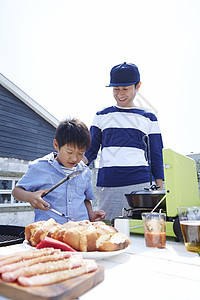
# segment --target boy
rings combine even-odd
[[[93,211],[90,200],[94,200],[95,196],[91,184],[91,173],[90,169],[81,162],[85,151],[90,147],[90,134],[88,129],[85,124],[78,120],[73,119],[61,122],[56,130],[55,137],[53,144],[57,153],[51,153],[30,163],[28,170],[12,191],[13,196],[20,201],[25,201],[30,203],[35,210],[35,221],[47,220],[50,218],[54,218],[56,222],[62,224],[68,222],[67,218],[57,215],[49,210],[48,207],[53,208],[78,221],[83,220],[98,221],[104,219],[105,215],[106,215],[104,211]],[[41,197],[44,192],[51,187],[76,170],[82,169],[83,165],[84,165],[83,171],[77,176],[67,181],[45,196],[44,199]]]
[[[149,187],[150,177],[149,165],[145,158],[145,145],[143,140],[148,134],[150,142],[152,171],[156,184],[161,190],[163,187],[163,171],[162,148],[163,148],[162,139],[156,116],[153,114],[142,109],[139,109],[134,106],[134,98],[141,85],[139,71],[136,65],[132,64],[123,63],[112,68],[110,74],[110,82],[109,87],[113,87],[113,94],[116,101],[116,106],[109,107],[97,112],[90,130],[91,132],[91,145],[85,154],[84,160],[86,164],[91,163],[96,157],[101,146],[101,151],[97,183],[97,198],[100,208],[106,210],[107,218],[110,222],[114,218],[122,215],[122,209],[128,205],[124,195],[137,190],[142,190]]]

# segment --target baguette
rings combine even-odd
[[[96,241],[98,237],[97,231],[94,226],[90,225],[87,229],[83,230],[82,234],[80,236],[80,241],[79,248],[81,252],[86,252],[97,251],[98,249],[96,247]]]
[[[109,233],[101,235],[97,240],[96,243],[96,245],[99,251],[118,251],[123,249],[129,246],[130,244],[130,240],[125,234],[118,232],[113,234],[111,233],[110,235]]]
[[[25,239],[28,240],[33,247],[37,245],[43,238],[48,232],[51,229],[56,226],[59,226],[60,224],[58,225],[53,218],[51,218],[47,221],[41,221],[35,222],[25,227]]]
[[[69,245],[74,249],[77,251],[80,251],[80,237],[84,229],[80,228],[76,226],[71,228],[66,229],[66,230],[63,236],[63,242],[68,244]]]
[[[100,251],[115,251],[123,249],[127,247],[130,243],[130,239],[126,236],[118,232],[114,227],[107,225],[103,221],[95,222],[91,222],[87,220],[76,222],[70,221],[62,225],[57,223],[52,219],[47,220],[49,221],[43,222],[37,222],[29,225],[25,235],[32,246],[37,246],[44,237],[47,236],[65,243],[77,251],[83,252]]]

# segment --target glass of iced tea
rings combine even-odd
[[[145,242],[147,247],[164,248],[166,244],[166,214],[164,213],[152,213],[148,212],[150,213],[142,213],[142,217],[144,229]]]
[[[177,208],[178,212],[181,229],[185,246],[188,251],[192,252],[196,252],[200,251],[200,207],[181,207]]]

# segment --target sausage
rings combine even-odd
[[[82,256],[78,255],[73,255],[69,257],[69,258],[56,261],[51,261],[43,263],[39,263],[34,265],[21,268],[17,270],[11,272],[7,272],[2,274],[2,280],[7,282],[11,282],[15,281],[18,277],[23,277],[36,275],[41,274],[54,272],[62,270],[71,269],[79,267],[82,265]]]
[[[9,264],[23,260],[31,259],[34,258],[39,257],[43,255],[49,255],[54,253],[58,253],[59,249],[49,248],[43,248],[45,249],[34,250],[26,251],[18,253],[17,253],[14,255],[12,255],[4,256],[4,259],[0,261],[0,266],[6,265]]]
[[[18,282],[20,285],[29,287],[32,286],[40,286],[52,284],[61,281],[69,279],[83,274],[93,272],[97,270],[97,265],[95,261],[93,260],[87,260],[85,259],[83,264],[81,267],[67,270],[54,272],[52,273],[39,275],[28,277],[20,277],[18,278]]]
[[[10,264],[0,267],[0,273],[2,273],[14,271],[17,269],[25,267],[34,265],[35,264],[42,263],[50,261],[54,261],[70,257],[72,255],[68,252],[58,252],[60,253],[56,253],[49,255],[38,257],[31,259],[25,260]]]

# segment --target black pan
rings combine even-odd
[[[163,197],[165,194],[165,190],[142,190],[140,191],[134,191],[130,194],[125,194],[126,200],[127,198],[128,203],[131,208],[154,208],[159,202]],[[166,210],[166,200],[164,199],[161,203],[158,208],[161,209]]]

